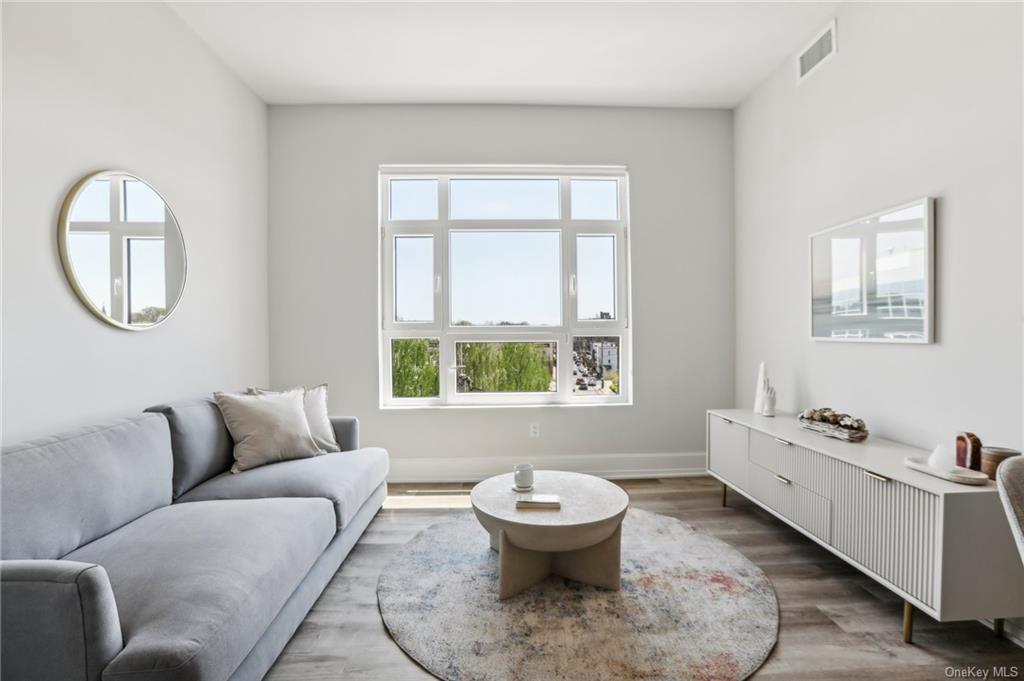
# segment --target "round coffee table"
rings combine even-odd
[[[584,583],[615,590],[620,588],[620,563],[621,523],[629,504],[628,495],[617,485],[595,476],[569,472],[538,470],[535,474],[534,494],[558,494],[562,508],[558,510],[521,510],[516,508],[516,500],[520,493],[513,490],[513,474],[504,474],[482,481],[472,489],[470,497],[475,516],[490,535],[491,547],[499,551],[499,599],[508,598],[530,587],[552,573]]]

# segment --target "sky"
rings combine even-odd
[[[561,324],[561,256],[560,231],[474,231],[471,222],[463,229],[449,231],[451,317],[454,322],[465,320],[477,325],[505,321],[552,327]],[[557,179],[454,179],[450,180],[450,219],[485,221],[497,219],[559,219],[559,187]],[[396,318],[406,321],[432,321],[434,280],[432,236],[398,236],[395,245],[395,290]],[[601,312],[615,313],[615,237],[611,235],[582,235],[577,238],[577,303],[580,319],[599,319]],[[438,219],[437,180],[391,180],[391,219]],[[572,180],[570,210],[574,219],[617,219],[617,180]]]

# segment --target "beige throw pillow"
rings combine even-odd
[[[304,394],[303,404],[311,435],[319,448],[326,452],[337,452],[342,451],[336,440],[333,427],[330,421],[327,403],[327,383],[318,386],[305,388],[301,387],[290,389],[295,391],[302,390]],[[260,388],[249,388],[249,392],[253,394],[281,394],[274,391]]]
[[[266,464],[285,460],[311,457],[323,453],[312,438],[303,405],[303,390],[293,390],[275,394],[261,394],[249,395],[215,392],[214,397],[221,411],[228,429],[235,443],[234,450],[235,464],[231,467],[232,474]]]

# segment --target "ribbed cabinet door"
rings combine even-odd
[[[828,464],[833,471],[829,477],[833,486],[829,496],[833,501],[833,522],[832,545],[865,567],[930,607],[935,607],[935,574],[939,503],[938,496],[895,481],[872,477],[861,468],[829,459]]]
[[[748,458],[748,440],[749,428],[709,413],[708,418],[708,468],[739,489],[746,490],[748,485],[747,470],[749,465]]]

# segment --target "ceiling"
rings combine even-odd
[[[509,2],[169,2],[174,10],[261,98],[273,104],[345,103],[474,103],[732,108],[787,58],[806,45],[835,13],[837,2]]]

